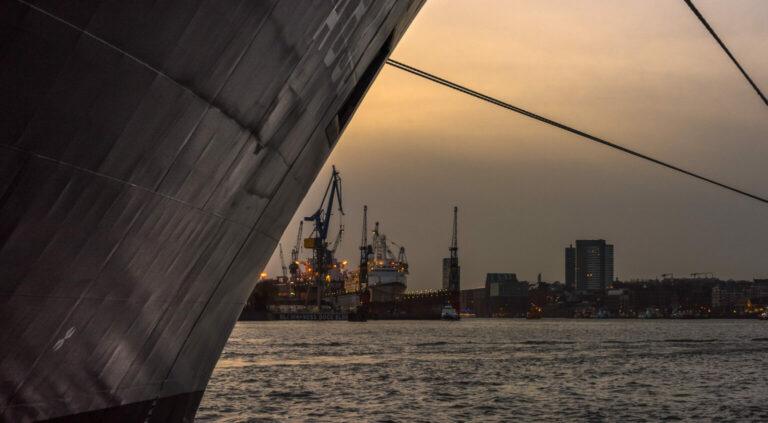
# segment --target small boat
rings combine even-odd
[[[442,310],[441,313],[441,320],[459,320],[460,316],[459,315],[454,309],[451,305],[445,305]]]
[[[640,318],[649,319],[655,319],[659,317],[659,313],[657,309],[652,308],[648,307],[650,308],[647,308],[645,314],[637,316]]]
[[[768,320],[768,310],[764,310],[759,316],[760,319],[764,320]]]
[[[541,319],[542,315],[541,313],[542,311],[541,307],[536,306],[535,304],[531,304],[530,308],[526,314],[525,318],[530,320],[537,319]]]

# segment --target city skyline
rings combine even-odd
[[[287,251],[295,238],[298,221],[317,208],[332,164],[336,164],[344,181],[346,238],[339,251],[354,263],[359,242],[362,204],[369,205],[369,223],[379,220],[391,238],[406,247],[410,264],[409,290],[441,287],[442,258],[449,253],[452,206],[459,206],[459,251],[463,287],[481,286],[486,272],[515,272],[524,280],[534,280],[540,271],[545,280],[564,280],[561,249],[574,239],[609,239],[622,249],[614,270],[621,279],[648,278],[668,273],[710,272],[737,280],[768,277],[768,260],[761,242],[768,237],[764,205],[601,147],[385,66],[281,239]],[[427,4],[391,57],[537,112],[758,194],[765,192],[761,170],[768,151],[761,141],[768,132],[768,117],[760,100],[684,3],[625,2],[621,4],[552,2],[544,11],[538,2],[482,2],[479,6],[444,0]],[[729,5],[702,1],[696,4],[759,86],[768,84],[768,58],[757,53],[767,49],[768,31],[761,17],[768,15],[768,5],[750,0]],[[265,270],[272,276],[281,270],[276,252]]]

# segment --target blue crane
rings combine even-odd
[[[314,280],[317,291],[317,297],[318,305],[320,305],[324,281],[331,265],[333,261],[333,252],[328,249],[328,244],[327,239],[330,220],[335,201],[337,202],[339,212],[344,215],[342,204],[341,180],[335,166],[333,166],[333,172],[318,210],[312,215],[304,218],[304,221],[310,221],[314,223],[314,228],[309,238],[304,238],[304,247],[313,251],[313,258],[311,263],[310,274]]]
[[[313,221],[315,226],[312,233],[313,237],[305,239],[305,248],[317,248],[317,243],[321,247],[326,243],[331,215],[334,203],[334,198],[338,198],[338,208],[340,213],[344,215],[342,204],[341,185],[341,180],[338,172],[333,165],[333,170],[332,175],[324,195],[319,209],[311,216],[304,218],[304,221]],[[328,200],[327,207],[323,207],[327,197]]]

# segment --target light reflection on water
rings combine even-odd
[[[685,321],[657,320],[572,320],[470,319],[457,322],[424,321],[336,322],[241,322],[236,326],[213,375],[198,412],[197,421],[248,422],[267,421],[611,421],[623,420],[642,421],[672,420],[695,421],[768,421],[768,322],[739,320]]]

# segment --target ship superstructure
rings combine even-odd
[[[386,235],[381,233],[379,227],[379,222],[376,222],[372,241],[372,253],[369,257],[367,272],[368,286],[371,302],[387,302],[392,301],[403,293],[407,287],[408,264],[405,255],[405,251],[404,247],[399,246],[399,255],[396,257],[390,248]]]
[[[144,422],[190,421],[235,321],[289,221],[390,52],[420,8],[423,0],[352,1],[222,0],[38,2],[0,0],[0,306],[0,421],[22,422],[47,420]]]

